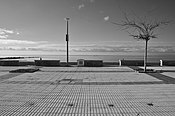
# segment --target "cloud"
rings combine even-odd
[[[100,53],[104,54],[109,53],[113,53],[132,54],[136,53],[143,54],[145,49],[144,42],[142,45],[142,42],[137,42],[139,43],[132,41],[134,42],[111,42],[115,44],[110,44],[110,42],[104,42],[106,43],[101,42],[97,44],[93,43],[89,43],[73,44],[70,45],[70,52],[79,53],[77,54],[84,53],[89,53],[96,54]],[[33,51],[41,51],[60,52],[64,52],[66,51],[66,47],[64,44],[60,44],[50,43],[46,41],[32,41],[24,40],[0,39],[0,50],[14,50]],[[158,43],[154,43],[153,45],[150,44],[148,48],[148,52],[151,53],[175,53],[175,48],[174,43],[171,45],[166,43],[162,44]]]
[[[3,32],[7,34],[13,34],[14,32],[15,31],[11,30],[0,28],[0,32]]]
[[[84,6],[86,5],[82,4],[78,6],[79,11],[80,9],[86,7]]]
[[[0,31],[0,35],[2,35],[7,34],[3,31]]]
[[[87,4],[91,3],[94,3],[96,1],[94,0],[82,0],[82,4],[78,5],[78,10],[79,10],[85,7],[85,4],[89,3]],[[74,6],[74,8],[75,8],[75,7]]]
[[[24,40],[19,40],[5,39],[0,39],[0,46],[21,46],[19,45],[23,46],[32,45],[39,44],[37,42]]]
[[[64,51],[65,47],[66,46],[61,45],[48,43],[47,41],[34,41],[22,40],[6,39],[0,39],[0,50],[15,50],[30,51]]]
[[[15,32],[15,31],[3,28],[0,28],[0,39],[6,39],[10,36],[8,35],[14,34],[19,35],[19,32]]]
[[[4,39],[8,38],[8,35],[3,34],[1,35],[0,33],[0,39]]]
[[[103,18],[105,19],[103,20],[108,21],[110,17],[108,16],[107,16]]]
[[[148,52],[155,53],[174,53],[175,51],[175,47],[173,46],[152,46],[148,48]]]
[[[83,46],[80,47],[76,46],[78,47],[73,47],[72,46],[71,51],[78,52],[126,52],[124,53],[131,52],[140,52],[145,50],[140,47],[135,46],[137,47],[130,46],[121,46],[123,47],[119,46],[102,46],[98,45],[96,46],[89,46],[81,47]]]
[[[103,53],[108,52],[125,53],[136,53],[143,54],[145,49],[144,42],[143,44],[140,42],[136,44],[137,43],[131,42],[127,42],[129,43],[123,42],[118,42],[118,45],[117,42],[113,42],[113,43],[117,43],[115,44],[117,45],[111,44],[106,43],[106,45],[102,43],[100,44],[94,44],[88,45],[88,42],[87,45],[84,45],[70,46],[70,51],[77,52],[82,52],[86,53],[87,52],[95,53],[102,52],[100,53],[105,52]],[[164,46],[163,44],[161,45],[155,44],[152,46],[151,44],[148,48],[148,52],[151,53],[175,53],[175,46],[173,45],[169,45],[168,43],[164,43]],[[133,43],[135,44],[132,44]]]

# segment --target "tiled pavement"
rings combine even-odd
[[[127,67],[106,67],[98,68],[76,67],[46,67],[40,68],[40,71],[33,73],[26,73],[22,74],[18,73],[8,73],[8,70],[17,69],[21,67],[0,67],[0,116],[68,116],[175,116],[175,84],[171,83],[167,83],[163,80],[155,77],[148,74],[142,73],[138,73]],[[170,77],[168,78],[175,78],[174,67],[163,67],[164,72],[160,74]],[[156,69],[159,69],[159,67],[152,67]]]

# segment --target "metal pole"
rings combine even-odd
[[[69,26],[68,23],[70,22],[68,22],[70,18],[66,18],[67,26],[67,32],[66,36],[67,46],[67,66],[69,66],[69,45],[68,42],[69,44],[69,39],[68,26]]]

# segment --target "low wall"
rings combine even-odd
[[[175,66],[175,60],[160,60],[160,66]]]
[[[144,65],[144,61],[142,60],[119,60],[119,66],[143,66]]]
[[[35,65],[35,62],[19,62],[19,66],[26,66],[31,65]]]
[[[19,61],[17,60],[10,60],[6,61],[0,61],[0,66],[19,66]]]
[[[35,65],[38,66],[60,66],[60,60],[35,60]]]
[[[67,66],[67,62],[60,62],[60,66],[64,67]],[[70,67],[72,65],[77,65],[77,62],[69,62]]]
[[[103,65],[103,61],[101,60],[84,60],[84,66],[87,67],[102,67]]]
[[[119,66],[119,62],[103,62],[103,66],[105,67],[118,66]]]

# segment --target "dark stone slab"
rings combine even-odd
[[[11,73],[33,73],[37,71],[39,71],[38,67],[37,69],[19,69],[8,71]]]
[[[157,79],[164,81],[164,83],[169,84],[175,84],[175,78],[170,77],[159,73],[146,73],[149,75]]]
[[[162,81],[167,84],[175,84],[175,78],[161,74],[161,72],[164,72],[162,71],[156,71],[155,73],[149,72],[144,73],[153,77]],[[143,69],[136,66],[129,66],[129,68],[130,68],[137,71],[142,70],[143,70]]]

